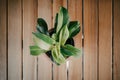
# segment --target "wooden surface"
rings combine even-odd
[[[7,18],[6,14],[7,16],[6,9],[6,0],[1,0],[0,5],[0,33],[1,31],[0,36],[0,80],[6,80],[7,78],[7,71],[6,73],[7,69],[7,41],[6,43],[7,39],[7,26],[6,28],[7,24],[6,16]]]
[[[65,63],[60,66],[55,65],[57,64],[53,64],[53,80],[67,80],[67,70],[66,63]],[[67,8],[67,1],[65,0],[53,0],[53,24],[55,20],[56,13],[58,13],[60,7],[63,6]],[[54,24],[53,25],[54,27]]]
[[[38,57],[38,80],[52,80],[52,63],[48,57],[47,58],[46,54],[44,54]],[[38,17],[40,17],[44,19],[47,23],[50,30],[52,27],[52,4],[51,0],[38,0]]]
[[[37,13],[37,0],[23,0],[23,18],[22,16],[23,22],[23,34],[22,32],[23,36],[23,66],[22,64],[23,68],[22,66],[23,70],[23,79],[26,80],[36,80],[37,78],[37,74],[36,76],[37,72],[36,70],[37,68],[37,61],[36,57],[34,57],[31,55],[30,54],[29,46],[32,45],[33,41],[32,40],[32,36],[31,34],[34,30],[35,32],[36,27]]]
[[[118,0],[114,0],[114,24],[113,22],[114,26],[114,32],[113,30],[114,34],[113,32],[114,36],[113,34],[114,38],[113,44],[114,43],[113,47],[114,47],[113,51],[114,57],[113,56],[114,61],[113,59],[114,63],[113,61],[114,64],[113,69],[114,67],[113,71],[114,69],[114,74],[113,78],[114,76],[114,80],[120,80],[120,21],[119,23],[120,19],[120,1]]]
[[[21,66],[22,66],[21,62],[22,56],[21,57],[22,53],[22,39],[21,41],[22,34],[21,36],[22,32],[22,19],[21,15],[22,17],[21,12],[21,0],[8,0],[8,80],[21,80],[22,78],[22,70]]]
[[[74,37],[75,45],[77,48],[82,48],[82,0],[69,0],[68,3],[68,10],[70,14],[70,19],[71,21],[76,20],[78,20],[80,22],[81,28],[81,33],[80,33],[76,36]],[[69,68],[68,71],[69,69],[68,75],[68,79],[71,80],[82,80],[82,54],[81,57],[78,58],[72,57],[68,60],[69,62]]]
[[[0,80],[120,80],[120,26],[120,1],[118,0],[63,0],[0,0],[0,55]],[[40,56],[36,57],[30,55],[29,46],[33,44],[32,36],[32,32],[37,30],[36,29],[37,18],[41,17],[45,19],[50,29],[54,27],[54,22],[55,16],[58,11],[60,6],[64,6],[64,7],[68,8],[69,13],[70,17],[70,20],[76,20],[80,21],[81,27],[81,32],[75,37],[74,38],[75,42],[75,46],[82,49],[82,56],[79,58],[70,57],[65,64],[58,66],[51,62],[49,58],[44,54]]]
[[[97,68],[98,62],[98,58],[97,60],[98,52],[98,42],[97,44],[98,40],[98,14],[97,9],[98,11],[97,4],[98,6],[97,1],[98,0],[91,0],[94,2],[92,2],[89,0],[84,0],[84,80],[98,80],[98,75],[97,77],[98,71],[97,73],[98,67]]]
[[[99,80],[112,80],[112,0],[106,1],[108,0],[104,1],[106,0],[100,0],[99,3]]]

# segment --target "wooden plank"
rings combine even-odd
[[[112,0],[99,0],[99,80],[112,80]]]
[[[67,70],[65,62],[64,64],[62,64],[59,66],[58,66],[55,64],[53,64],[53,80],[67,80]],[[60,6],[63,6],[67,8],[67,1],[65,0],[53,0],[53,24],[55,20],[56,13],[58,13]]]
[[[8,0],[8,80],[21,80],[21,57],[22,51],[21,46],[22,48],[21,43],[21,29],[22,27],[21,22],[22,24],[21,19],[21,0]]]
[[[38,58],[38,80],[52,80],[52,63],[50,59],[45,55],[47,54],[42,54],[44,55],[40,55]],[[38,17],[40,18],[44,18],[46,21],[50,30],[52,27],[52,1],[50,0],[38,0]]]
[[[23,52],[23,76],[24,80],[36,80],[37,78],[37,65],[36,67],[37,63],[36,62],[37,58],[30,55],[30,53],[29,46],[32,45],[33,40],[32,37],[32,33],[35,29],[36,28],[37,14],[37,0],[23,0],[23,49],[24,47]]]
[[[97,65],[98,59],[97,61],[98,51],[98,44],[97,46],[98,38],[98,13],[97,9],[98,11],[97,7],[98,3],[97,5],[97,0],[91,0],[93,1],[88,0],[84,0],[84,80],[98,80],[97,77]],[[100,80],[102,80],[101,78]]]
[[[6,22],[7,24],[6,19],[6,0],[1,0],[0,3],[0,80],[6,80],[7,79],[7,75],[6,71],[7,67],[7,62],[6,64],[7,60],[6,62],[7,58],[6,60],[7,56],[6,58],[7,54],[7,44],[6,40],[7,42],[6,37],[7,37],[6,33],[7,35],[6,28],[7,25]]]
[[[70,14],[70,19],[71,21],[76,20],[78,20],[80,23],[81,27],[81,31],[78,35],[74,37],[75,45],[77,48],[81,48],[82,51],[82,0],[69,0],[68,3],[68,10]],[[82,55],[78,58],[71,57],[69,60],[69,73],[68,71],[69,75],[68,73],[68,79],[71,80],[82,80]]]
[[[113,72],[114,74],[113,73],[114,80],[120,80],[120,21],[119,23],[120,19],[120,0],[114,0],[114,51],[113,49],[114,53],[114,59],[113,57],[114,61],[113,59],[114,63],[113,69],[114,68],[113,70],[115,71]]]
[[[55,63],[53,66],[53,80],[67,80],[67,70],[65,62],[64,64],[62,64],[59,66],[58,67]]]

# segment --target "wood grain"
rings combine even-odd
[[[22,22],[21,15],[22,17],[21,12],[21,0],[8,0],[8,80],[19,80],[23,79],[20,77],[22,76],[21,69],[21,62],[22,46],[21,41],[22,43],[21,39],[22,35],[21,37],[22,31],[21,33],[22,26]]]
[[[119,55],[120,49],[120,0],[66,0],[0,0],[0,55],[0,80],[120,80],[120,53]],[[63,6],[67,8],[70,14],[70,20],[76,20],[80,21],[81,25],[81,31],[82,29],[85,31],[82,31],[74,38],[75,42],[75,46],[79,48],[82,48],[82,32],[84,33],[83,57],[77,58],[70,57],[68,60],[70,65],[66,66],[67,65],[66,63],[59,66],[51,62],[51,60],[45,55],[40,55],[37,60],[37,58],[33,56],[31,56],[29,50],[29,46],[33,44],[32,36],[32,32],[35,31],[36,27],[37,18],[40,17],[44,18],[48,24],[49,28],[50,29],[54,27],[54,21],[56,13],[59,11],[60,6]],[[84,21],[82,21],[82,16],[83,18]],[[84,26],[83,28],[82,25]]]
[[[114,61],[113,59],[114,63],[113,69],[114,68],[113,70],[115,71],[113,72],[114,74],[113,73],[114,80],[120,80],[120,21],[119,23],[120,19],[120,1],[118,0],[114,0],[114,42],[113,40],[114,44],[114,51],[113,49],[114,53],[114,59],[113,57]]]
[[[38,58],[38,80],[52,80],[52,63],[50,59],[45,55],[47,54],[42,54],[44,55],[40,55]],[[50,0],[38,0],[38,16],[39,18],[43,18],[47,23],[48,24],[48,28],[51,29],[52,27],[52,1]]]
[[[99,3],[99,80],[112,80],[112,0],[105,0],[107,1],[103,0],[100,0]]]
[[[6,80],[7,78],[7,72],[6,74],[7,70],[7,41],[6,43],[7,39],[6,41],[7,38],[7,34],[6,36],[7,32],[6,30],[7,28],[7,23],[6,16],[7,18],[6,7],[6,0],[1,0],[0,3],[0,80]]]
[[[56,64],[53,64],[53,80],[67,80],[67,72],[66,63],[63,64],[59,65],[61,66],[57,66]],[[53,0],[53,23],[54,23],[55,19],[56,13],[58,13],[60,6],[66,7],[67,9],[67,1],[65,0]],[[54,24],[53,24],[53,25],[54,25]]]
[[[98,80],[97,77],[98,77],[97,74],[97,63],[98,65],[97,61],[98,62],[97,58],[98,54],[98,43],[97,45],[98,41],[98,13],[97,9],[98,11],[97,7],[98,3],[97,5],[97,0],[91,0],[93,1],[88,0],[84,0],[84,80]]]
[[[35,31],[37,19],[37,0],[23,0],[23,76],[24,80],[36,80],[37,78],[37,65],[36,67],[37,63],[37,58],[31,55],[30,54],[29,46],[32,45],[33,41],[32,36],[32,32]]]
[[[82,0],[69,0],[68,3],[68,10],[70,15],[70,19],[71,21],[75,20],[76,22],[76,20],[80,22],[81,28],[81,29],[80,33],[76,36],[74,38],[75,43],[75,47],[80,48],[82,51]],[[77,58],[71,57],[69,60],[69,66],[68,79],[71,80],[82,80],[82,54],[80,57],[76,59]]]

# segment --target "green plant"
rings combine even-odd
[[[72,45],[71,44],[67,44],[66,42],[68,39],[72,39],[75,36],[80,32],[80,23],[77,21],[69,21],[69,19],[68,10],[66,8],[62,7],[60,7],[60,9],[58,13],[57,12],[55,22],[53,34],[51,36],[49,33],[47,24],[44,19],[40,18],[38,18],[37,23],[37,31],[35,32],[33,32],[33,37],[34,45],[32,46],[30,46],[30,51],[31,55],[38,56],[38,55],[46,53],[50,51],[50,55],[52,56],[53,63],[54,62],[59,65],[62,63],[64,63],[66,59],[70,56],[79,56],[81,54],[81,50],[77,48],[76,48]]]

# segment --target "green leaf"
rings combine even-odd
[[[60,65],[60,64],[65,62],[65,59],[63,55],[61,54],[60,49],[60,44],[58,42],[52,49],[52,54],[53,60],[54,60],[56,64]]]
[[[46,53],[46,51],[35,45],[34,46],[30,46],[30,51],[31,55],[37,56],[41,54]]]
[[[72,56],[79,57],[81,54],[81,50],[77,48],[74,47],[74,46],[67,44],[66,45],[61,47],[61,53],[65,55],[66,56]]]
[[[77,21],[71,21],[69,24],[68,28],[69,32],[69,38],[71,38],[78,34],[80,31],[80,23]]]
[[[52,45],[55,44],[55,40],[54,40],[48,36],[44,34],[40,33],[33,33],[34,37],[33,35],[33,38],[35,45],[39,46],[41,49],[47,50],[47,51],[51,49]]]
[[[37,31],[41,33],[43,33],[47,35],[49,35],[48,31],[48,27],[47,24],[44,19],[40,18],[38,18],[37,23]]]
[[[61,6],[58,14],[58,16],[56,16],[56,21],[57,19],[56,23],[57,21],[56,33],[58,33],[62,27],[68,23],[69,19],[68,10],[66,8],[62,7]]]
[[[58,14],[57,24],[58,23],[57,25],[56,32],[57,33],[58,33],[62,26],[63,22],[63,15],[62,8],[60,8],[60,10]]]
[[[69,19],[68,10],[66,8],[62,7],[63,15],[63,25],[62,26],[66,25],[69,21]]]
[[[75,53],[73,53],[69,50],[65,48],[61,47],[61,53],[66,57],[71,56]]]
[[[56,39],[56,34],[54,33],[53,32],[52,37],[55,41]]]
[[[60,44],[63,45],[65,44],[69,36],[69,33],[67,25],[65,25],[61,30],[60,32],[59,39]]]
[[[57,28],[58,22],[58,13],[56,13],[55,21],[54,28],[55,33]]]

